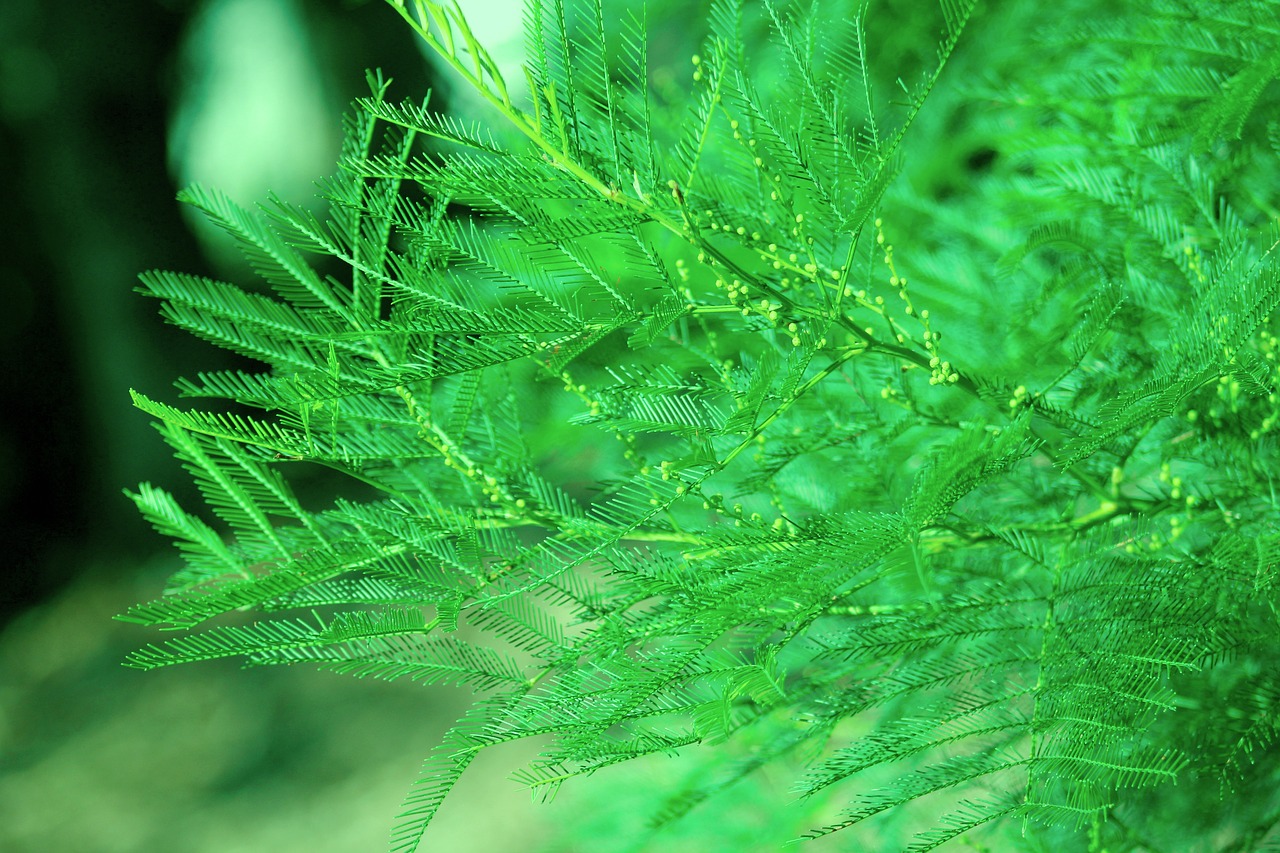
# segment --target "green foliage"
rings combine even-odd
[[[180,632],[129,657],[138,669],[234,655],[253,665],[306,663],[355,676],[467,685],[481,694],[422,767],[392,834],[392,850],[413,851],[456,781],[484,748],[535,737],[543,752],[514,778],[545,798],[570,779],[647,756],[679,754],[692,771],[648,796],[649,828],[625,849],[660,849],[691,830],[698,850],[744,848],[716,825],[717,794],[737,786],[814,838],[840,832],[849,849],[931,850],[963,836],[981,849],[1270,850],[1280,837],[1276,491],[1279,125],[1280,30],[1275,2],[1059,3],[1039,37],[1026,32],[1042,5],[1009,3],[984,13],[963,0],[899,21],[841,3],[712,3],[690,82],[654,72],[647,18],[591,0],[527,0],[524,78],[507,79],[453,4],[416,0],[391,6],[489,107],[485,123],[436,114],[425,102],[393,103],[379,74],[354,111],[324,217],[275,201],[251,212],[199,187],[182,195],[238,239],[270,293],[170,272],[142,276],[169,321],[268,367],[181,380],[181,393],[245,406],[190,411],[135,395],[195,478],[217,525],[146,484],[132,498],[187,562],[162,596],[119,617]],[[291,472],[319,464],[352,482],[328,496],[296,497]],[[793,775],[798,801],[766,787],[781,769]],[[917,70],[876,66],[884,54]]]

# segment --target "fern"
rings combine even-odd
[[[435,113],[426,99],[394,103],[380,74],[353,108],[338,173],[321,184],[324,214],[272,200],[253,212],[199,187],[180,196],[237,238],[267,291],[177,273],[147,272],[141,281],[171,323],[265,365],[265,371],[202,374],[177,385],[199,410],[134,396],[192,475],[213,518],[202,518],[150,483],[130,496],[184,560],[163,595],[118,617],[175,631],[127,659],[139,669],[232,656],[252,666],[306,664],[346,675],[467,686],[480,695],[424,763],[391,833],[393,851],[419,850],[437,811],[479,752],[534,737],[543,751],[513,778],[544,799],[575,778],[661,754],[689,757],[695,770],[646,802],[652,826],[626,849],[667,849],[686,830],[701,850],[742,849],[714,821],[732,787],[789,812],[807,839],[833,835],[851,849],[934,850],[963,837],[999,849],[1264,849],[1277,834],[1277,567],[1280,515],[1274,492],[1280,239],[1274,198],[1279,37],[1275,2],[1161,2],[1140,11],[1069,2],[1043,36],[1021,35],[1034,4],[1010,4],[1008,21],[952,0],[900,32],[902,67],[882,67],[875,46],[896,44],[882,12],[840,3],[712,2],[689,83],[656,85],[645,10],[593,0],[528,0],[524,74],[509,80],[452,2],[393,0],[391,7],[489,108],[485,122]],[[945,160],[957,124],[980,142],[993,166],[969,169],[965,188],[928,174],[930,145]],[[327,467],[359,490],[318,496],[291,483],[302,465]],[[767,786],[781,768],[794,774],[796,801]],[[580,787],[583,796],[615,796],[605,775]]]

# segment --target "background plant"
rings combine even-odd
[[[426,1],[392,6],[490,107],[492,120],[474,124],[391,99],[380,75],[356,107],[324,217],[276,199],[254,214],[201,187],[182,195],[240,240],[271,294],[173,272],[142,277],[169,320],[272,369],[202,374],[179,384],[187,396],[231,401],[237,408],[188,411],[135,395],[190,470],[231,539],[148,484],[133,499],[188,560],[163,596],[121,617],[185,632],[134,653],[135,667],[240,655],[251,665],[307,663],[354,675],[471,685],[481,695],[425,763],[393,835],[393,849],[413,849],[450,788],[484,748],[535,737],[544,751],[515,778],[546,797],[568,779],[653,754],[697,755],[687,782],[649,805],[655,833],[685,815],[700,846],[715,844],[713,795],[781,767],[797,770],[795,812],[809,837],[874,830],[879,844],[924,851],[965,835],[991,844],[1173,850],[1190,835],[1215,848],[1260,849],[1280,817],[1274,793],[1277,513],[1270,475],[1275,424],[1276,164],[1274,4],[1164,4],[1095,24],[1089,4],[1064,5],[1050,36],[1008,44],[1011,30],[949,1],[894,56],[917,70],[874,68],[875,47],[896,45],[869,14],[836,2],[805,8],[715,3],[687,82],[650,75],[645,18],[586,1],[527,5],[528,55],[520,80],[507,75],[472,36],[461,8]],[[331,470],[331,504],[311,509],[294,495],[289,472],[316,465]],[[940,100],[926,99],[954,62],[967,71]],[[969,26],[994,49],[964,55]],[[1034,50],[1036,73],[1009,74]]]

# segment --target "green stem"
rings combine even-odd
[[[735,447],[716,466],[722,470],[735,458],[749,446],[775,421],[810,390],[824,379],[837,371],[851,358],[864,352],[866,349],[852,348],[847,349],[827,366],[797,388],[791,397],[780,404],[775,411],[762,421]]]

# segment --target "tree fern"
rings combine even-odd
[[[956,0],[898,28],[923,67],[877,67],[876,45],[893,46],[884,10],[831,3],[712,2],[689,80],[657,87],[648,12],[599,0],[528,0],[524,12],[528,62],[515,79],[476,41],[462,6],[431,0],[392,0],[392,8],[487,106],[485,121],[439,114],[421,97],[396,104],[380,74],[353,108],[338,173],[321,184],[324,214],[273,200],[251,212],[201,187],[180,196],[237,238],[267,291],[166,271],[142,276],[168,321],[266,366],[180,380],[193,410],[134,395],[191,473],[213,517],[204,519],[149,483],[130,496],[185,561],[163,594],[119,618],[177,631],[129,656],[137,669],[233,656],[252,666],[306,664],[346,675],[466,686],[481,694],[424,763],[392,831],[392,850],[418,850],[437,811],[480,751],[536,737],[543,751],[512,777],[545,799],[569,782],[586,796],[612,796],[606,767],[679,754],[695,769],[646,803],[652,825],[626,849],[666,849],[684,823],[703,849],[741,849],[710,822],[732,787],[851,849],[931,850],[964,838],[999,849],[1263,849],[1277,837],[1277,565],[1280,519],[1274,490],[1280,239],[1270,187],[1280,175],[1274,110],[1280,41],[1275,2],[1158,3],[1142,13],[1070,1],[1042,36],[1022,33],[1032,6],[1008,3],[1009,20]],[[930,180],[930,147],[945,161],[949,128],[965,122],[991,166]],[[294,472],[318,464],[351,484],[328,495],[295,492]],[[764,785],[780,767],[795,776],[792,796]],[[1013,74],[1034,50],[1036,73]]]

